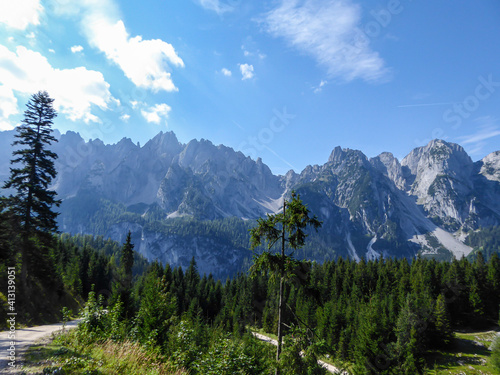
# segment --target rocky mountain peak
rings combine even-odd
[[[116,144],[105,145],[99,140],[85,142],[78,133],[68,132],[53,147],[59,158],[55,161],[58,174],[53,187],[62,201],[61,228],[66,231],[99,234],[114,237],[126,233],[126,228],[132,228],[138,242],[137,248],[152,259],[164,259],[171,254],[194,248],[205,254],[222,245],[208,237],[207,242],[196,236],[198,229],[181,236],[170,233],[163,225],[152,225],[140,215],[151,210],[147,220],[161,220],[190,216],[195,220],[224,220],[228,218],[253,219],[279,211],[291,190],[296,190],[324,223],[320,236],[315,238],[315,249],[322,248],[325,254],[348,256],[352,258],[387,256],[413,256],[419,251],[430,252],[445,248],[458,257],[472,250],[454,236],[457,229],[476,229],[481,225],[497,225],[500,221],[500,174],[500,152],[495,152],[474,164],[461,146],[438,139],[414,150],[401,162],[388,151],[369,159],[359,150],[335,147],[325,164],[307,166],[299,175],[292,170],[284,176],[275,176],[261,159],[254,160],[223,145],[216,146],[208,140],[195,140],[181,145],[173,132],[161,132],[141,148],[126,137]],[[103,220],[99,203],[102,198],[118,216]],[[0,145],[6,144],[11,133],[0,133]],[[0,175],[7,176],[9,166],[5,163]]]
[[[332,152],[328,160],[328,162],[337,163],[341,162],[345,154],[344,152],[340,146],[336,146]]]
[[[166,154],[170,154],[171,155],[176,154],[181,151],[182,146],[179,142],[176,136],[173,132],[165,132],[165,133],[161,131],[153,138],[146,143],[143,148],[149,152],[152,152],[158,156]]]
[[[372,166],[384,175],[394,182],[397,187],[401,190],[406,190],[407,183],[404,175],[402,167],[398,159],[394,157],[392,153],[388,152],[384,152],[379,155],[375,157],[370,159]]]
[[[330,156],[328,162],[332,164],[334,168],[338,168],[345,164],[350,165],[356,164],[359,166],[366,165],[368,164],[368,160],[366,156],[360,150],[356,150],[347,148],[343,149],[339,146],[335,147]]]
[[[411,188],[412,193],[420,197],[427,195],[429,188],[436,178],[446,176],[470,188],[471,186],[471,181],[470,177],[473,169],[473,162],[462,146],[437,139],[429,142],[426,146],[420,147],[415,149],[402,160],[401,165],[408,168],[411,174],[415,178]]]
[[[489,154],[481,160],[482,164],[481,166],[480,173],[489,180],[496,181],[500,182],[500,151],[496,151]]]

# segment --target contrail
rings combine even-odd
[[[283,162],[289,166],[294,170],[297,170],[294,166],[284,159],[279,155],[272,149],[266,145],[264,145],[264,147],[274,154],[277,157]]]
[[[242,130],[245,130],[240,124],[235,121],[232,121],[236,126]]]
[[[432,106],[450,105],[455,104],[452,102],[448,102],[444,103],[432,103],[420,104],[416,104],[400,105],[396,107],[398,108],[417,107]]]

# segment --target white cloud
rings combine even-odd
[[[37,26],[40,22],[39,17],[43,9],[42,5],[40,4],[40,0],[17,0],[13,1],[3,0],[0,3],[0,23],[2,23],[13,29],[24,30],[31,24]]]
[[[170,111],[171,111],[171,107],[166,104],[162,103],[163,104],[156,104],[155,106],[151,107],[147,110],[141,110],[141,115],[145,118],[147,122],[159,124],[160,123],[162,119],[166,120]]]
[[[226,68],[222,68],[221,71],[223,75],[228,77],[232,76],[232,72]]]
[[[104,110],[108,109],[110,103],[117,103],[110,93],[108,84],[101,73],[81,67],[73,69],[59,69],[53,68],[45,57],[39,53],[22,46],[17,47],[16,52],[12,52],[4,46],[0,45],[0,83],[4,88],[4,92],[8,90],[30,95],[40,90],[47,90],[55,100],[54,107],[72,121],[81,120],[87,123],[100,121],[91,111],[94,105]],[[8,117],[3,110],[4,120]]]
[[[239,64],[240,69],[242,76],[242,80],[250,79],[254,77],[254,69],[253,65],[245,64]]]
[[[18,114],[19,112],[17,105],[17,100],[13,93],[11,89],[3,85],[0,85],[0,130],[10,130],[14,128],[14,127],[11,123],[7,121],[10,116]]]
[[[127,32],[124,22],[120,19],[117,5],[111,0],[82,0],[78,3],[73,3],[65,9],[55,10],[62,15],[71,15],[81,18],[81,25],[83,32],[91,46],[104,53],[108,59],[115,63],[136,86],[154,91],[178,91],[171,78],[170,66],[184,67],[184,62],[177,54],[173,46],[159,39],[143,40],[141,36],[132,36]]]
[[[315,88],[314,89],[314,93],[318,93],[322,91],[323,86],[325,86],[328,82],[324,80],[321,80],[319,85]]]
[[[223,3],[219,0],[199,0],[200,5],[206,9],[213,11],[220,15],[227,12],[234,10],[234,7],[228,4]]]
[[[359,78],[369,81],[375,81],[385,78],[388,72],[381,57],[371,49],[369,39],[360,27],[361,13],[360,6],[354,4],[349,0],[291,0],[282,1],[281,5],[266,14],[264,20],[266,30],[273,36],[283,38],[292,46],[301,52],[313,57],[320,65],[325,67],[330,77],[339,77],[347,81]]]
[[[131,116],[127,114],[123,114],[125,115],[120,116],[120,119],[125,122],[129,122],[127,121],[129,120]]]
[[[35,33],[33,32],[31,32],[25,36],[29,39],[35,39],[36,37]]]
[[[71,52],[74,53],[82,52],[83,51],[83,47],[80,45],[76,45],[71,47]]]
[[[245,57],[251,57],[256,56],[260,59],[262,60],[266,58],[266,56],[264,53],[260,52],[260,50],[254,47],[252,52],[249,50],[253,48],[249,48],[244,44],[240,46],[242,47],[241,48]],[[255,44],[252,40],[251,38],[247,38],[249,44]]]
[[[47,50],[52,53],[55,53],[55,51],[56,50],[52,49]]]

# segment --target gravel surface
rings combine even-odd
[[[9,337],[10,331],[6,331],[0,332],[0,374],[16,374],[18,371],[8,364],[11,363],[10,355],[12,351],[15,355],[14,363],[16,368],[21,365],[26,350],[37,341],[45,337],[49,336],[53,333],[62,330],[63,323],[32,327],[21,329],[16,329],[14,339]],[[80,320],[76,320],[66,323],[66,328],[75,328]],[[11,346],[13,342],[15,346]]]

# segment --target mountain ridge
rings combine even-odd
[[[209,271],[222,267],[233,267],[247,257],[248,242],[235,246],[225,233],[223,239],[206,234],[178,236],[169,229],[167,237],[162,234],[163,222],[175,220],[178,226],[191,225],[191,230],[204,221],[221,223],[235,217],[246,222],[280,210],[284,199],[295,189],[309,207],[324,223],[320,234],[310,234],[316,261],[341,256],[375,258],[381,256],[412,257],[419,253],[445,259],[466,256],[473,250],[464,243],[467,232],[486,226],[497,226],[500,222],[500,151],[494,152],[474,163],[460,145],[437,139],[413,150],[400,161],[389,152],[369,158],[360,151],[336,146],[323,165],[308,166],[299,173],[290,169],[285,175],[275,175],[260,159],[254,160],[231,148],[202,139],[181,144],[173,132],[161,132],[142,146],[125,137],[114,145],[107,145],[98,139],[85,142],[77,132],[66,132],[52,148],[59,156],[56,165],[58,173],[53,186],[63,201],[60,219],[61,231],[109,236],[120,242],[128,229],[132,231],[141,253],[149,258],[184,264],[188,253],[206,259],[200,270]],[[6,177],[5,164],[0,164],[0,177]],[[4,131],[0,136],[0,142],[6,143]],[[225,251],[215,251],[216,246]]]

